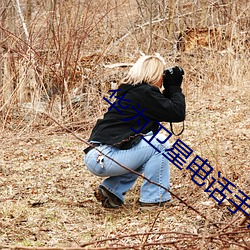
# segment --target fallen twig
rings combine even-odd
[[[246,250],[250,250],[250,248],[248,245],[244,245],[238,242],[232,241],[231,235],[246,233],[250,232],[247,230],[239,231],[232,231],[219,234],[214,234],[205,236],[203,235],[199,236],[198,234],[187,233],[183,232],[175,232],[171,231],[167,232],[155,232],[137,233],[128,235],[124,235],[111,238],[108,238],[101,240],[94,241],[83,244],[78,247],[36,247],[14,246],[0,245],[0,249],[23,250],[83,250],[86,246],[88,250],[93,249],[97,250],[114,249],[143,249],[143,247],[153,246],[157,246],[172,245],[178,243],[187,243],[187,241],[194,241],[203,239],[208,240],[215,242],[217,241],[225,243],[227,246],[230,245],[240,247]],[[141,244],[137,244],[125,245],[112,243],[112,246],[90,248],[87,246],[95,245],[109,241],[117,241],[126,238],[132,238],[138,236],[144,236],[147,235],[169,235],[163,239],[166,241],[154,242],[145,242]],[[227,235],[230,239],[223,238],[221,237],[226,237]],[[197,245],[195,243],[189,246]],[[170,239],[169,242],[165,240]],[[192,244],[192,242],[189,243]]]

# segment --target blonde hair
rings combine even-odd
[[[122,83],[129,83],[133,85],[135,85],[144,82],[149,84],[153,84],[159,81],[163,74],[165,62],[163,58],[158,54],[154,55],[144,55],[140,57],[132,67],[127,74],[127,75],[122,81]]]

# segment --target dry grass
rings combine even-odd
[[[0,241],[5,244],[28,246],[44,246],[71,247],[102,239],[122,236],[137,233],[162,232],[162,235],[150,236],[148,242],[163,242],[169,239],[164,233],[169,231],[190,233],[201,235],[205,231],[205,235],[219,232],[212,224],[208,224],[198,215],[186,207],[175,199],[173,207],[159,211],[147,212],[142,212],[136,204],[139,194],[139,182],[127,196],[126,206],[118,211],[104,210],[94,199],[92,190],[100,182],[100,178],[93,176],[86,170],[82,161],[82,143],[68,134],[48,134],[46,129],[38,133],[20,135],[12,132],[2,135],[0,171],[1,177],[0,215],[1,231]],[[249,192],[249,157],[247,153],[249,122],[241,118],[249,112],[248,102],[250,93],[242,86],[241,88],[224,86],[216,96],[214,93],[203,95],[203,100],[198,103],[191,99],[191,95],[187,97],[188,113],[185,132],[181,139],[190,145],[196,154],[209,159],[211,166],[218,170],[244,192]],[[222,228],[233,220],[238,219],[226,230],[231,231],[238,226],[243,215],[239,212],[233,216],[227,209],[233,207],[228,204],[218,207],[214,201],[191,181],[190,171],[184,169],[181,171],[172,166],[172,191]],[[134,245],[141,244],[146,239],[140,236],[119,239],[119,245]],[[186,247],[201,244],[199,240],[191,240],[186,238]],[[205,240],[206,247],[215,245]],[[87,139],[87,133],[83,132],[80,136]],[[243,237],[246,242],[249,234],[244,233]],[[239,111],[235,103],[242,103]],[[110,242],[103,242],[104,246],[108,247]],[[232,91],[235,95],[226,99]],[[247,223],[241,227],[246,229]],[[181,247],[186,248],[182,242]],[[237,189],[231,189],[236,193]]]
[[[70,1],[64,6],[59,5],[56,13],[44,11],[44,3],[35,7],[29,26],[31,37],[34,61],[30,60],[27,44],[23,42],[19,20],[15,20],[15,27],[10,28],[7,21],[1,26],[2,50],[0,65],[2,69],[0,76],[1,107],[0,168],[0,241],[2,246],[45,247],[77,247],[92,242],[86,249],[96,248],[110,249],[114,247],[141,249],[250,249],[249,219],[241,226],[238,225],[244,216],[240,211],[233,215],[227,209],[234,209],[230,203],[225,202],[220,206],[201,189],[191,181],[191,173],[187,169],[179,170],[172,165],[171,172],[171,190],[198,211],[207,217],[207,221],[175,198],[171,208],[142,213],[136,202],[139,197],[140,179],[126,197],[126,205],[121,209],[113,211],[104,209],[95,201],[92,190],[102,180],[90,174],[86,169],[82,160],[83,143],[64,131],[52,121],[39,113],[45,111],[86,140],[96,120],[108,107],[102,98],[123,74],[126,68],[106,69],[103,65],[126,62],[131,64],[138,56],[140,51],[146,52],[150,43],[148,39],[149,29],[148,21],[149,13],[145,1],[130,1],[106,1],[85,1],[86,6],[74,4]],[[249,4],[245,1],[238,1],[236,5],[232,3],[224,5],[218,1],[212,5],[208,3],[206,7],[207,14],[202,23],[211,29],[217,28],[217,41],[209,44],[210,38],[201,36],[199,42],[206,38],[206,46],[197,46],[193,49],[178,51],[173,48],[179,32],[187,27],[199,29],[204,12],[201,1],[198,5],[179,0],[174,19],[175,35],[173,44],[165,38],[167,30],[164,20],[168,5],[153,3],[153,40],[151,51],[161,53],[167,60],[167,66],[180,65],[185,69],[184,91],[187,101],[187,114],[184,133],[180,138],[194,150],[193,157],[197,154],[204,159],[208,159],[214,171],[211,175],[217,178],[219,170],[221,174],[237,186],[232,189],[234,195],[240,189],[249,195],[250,186],[249,147],[250,128],[249,91],[250,74],[249,69],[249,36],[247,14]],[[31,75],[23,73],[34,70],[36,76],[35,87],[29,84]],[[19,95],[25,90],[27,95]],[[171,143],[178,139],[172,138]],[[77,12],[77,5],[81,13]]]
[[[127,195],[126,206],[118,211],[105,210],[95,201],[92,190],[102,180],[90,174],[86,169],[82,161],[82,143],[69,134],[51,133],[52,128],[45,128],[31,134],[9,131],[2,134],[0,171],[1,177],[0,215],[1,231],[0,241],[6,245],[72,247],[108,238],[118,238],[118,243],[122,246],[134,246],[145,243],[145,236],[131,235],[152,232],[162,235],[150,235],[147,242],[162,242],[174,240],[175,234],[164,234],[171,231],[195,234],[200,236],[212,234],[216,235],[219,231],[214,225],[208,223],[197,214],[175,199],[173,207],[166,209],[149,212],[141,212],[136,202],[139,197],[139,181],[133,189]],[[236,194],[238,188],[249,194],[250,178],[248,147],[249,141],[249,95],[248,86],[244,84],[233,86],[224,85],[219,88],[215,85],[207,87],[206,91],[198,92],[198,87],[191,83],[186,91],[187,97],[188,110],[185,133],[180,138],[186,143],[199,155],[205,159],[209,159],[211,165],[214,169],[213,176],[217,179],[217,172],[221,171],[224,176],[238,187],[231,190]],[[224,232],[236,230],[246,230],[248,221],[240,229],[239,222],[244,216],[239,212],[233,216],[227,209],[234,209],[231,204],[225,203],[220,206],[191,181],[191,173],[184,169],[180,171],[172,165],[171,174],[172,191],[212,221],[218,225],[220,229],[234,221]],[[207,239],[194,239],[187,236],[182,242],[176,245],[181,249],[197,248],[204,249],[201,244],[205,243],[206,249],[212,248],[225,249],[226,243],[219,240],[217,244]],[[240,238],[230,239],[243,244],[250,244],[249,239],[250,233],[244,232]],[[90,245],[97,248],[102,246],[108,249],[115,244],[114,240]],[[87,139],[89,131],[83,131],[77,134]],[[232,244],[230,249],[241,249]],[[158,249],[156,245],[151,249]]]

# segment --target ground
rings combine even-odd
[[[226,198],[219,207],[218,202],[203,191],[212,182],[212,176],[216,179],[221,175],[220,183],[225,183],[221,177],[227,178],[236,187],[228,186],[233,193],[224,192],[227,198],[233,197],[236,204],[240,203],[234,195],[239,193],[239,189],[249,196],[250,184],[249,151],[249,90],[247,85],[238,86],[221,86],[202,94],[204,98],[199,98],[199,91],[187,90],[187,116],[184,133],[179,138],[188,145],[194,151],[181,170],[171,164],[171,187],[173,203],[171,207],[156,209],[152,211],[141,211],[137,203],[141,178],[127,195],[124,207],[117,210],[103,209],[94,197],[93,190],[102,180],[88,172],[84,164],[82,149],[86,146],[83,142],[61,128],[55,132],[51,129],[45,128],[29,132],[24,130],[20,131],[8,130],[2,131],[0,149],[1,154],[0,163],[0,236],[1,248],[7,250],[8,246],[39,247],[82,247],[86,249],[103,249],[120,248],[149,249],[250,249],[250,232],[247,228],[250,220],[240,224],[245,217],[243,213],[239,211],[234,214],[227,209],[236,209]],[[209,160],[209,164],[213,167],[213,171],[206,180],[204,186],[199,187],[191,180],[193,173],[185,168],[196,155]],[[75,132],[81,138],[87,140],[90,131]],[[175,131],[181,128],[180,124],[175,124]],[[172,144],[178,138],[174,136],[170,140]],[[221,186],[216,182],[215,187],[221,190]],[[200,184],[204,181],[195,178]],[[218,201],[223,198],[217,194]],[[241,207],[247,212],[247,206]],[[169,128],[168,124],[164,125]]]

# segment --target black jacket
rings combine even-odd
[[[128,149],[141,140],[141,134],[145,134],[151,131],[156,132],[159,126],[155,121],[162,122],[162,121],[169,122],[182,122],[185,118],[185,96],[183,95],[180,87],[172,86],[162,94],[157,87],[144,83],[137,85],[123,84],[119,86],[120,91],[119,91],[113,96],[117,96],[115,106],[105,113],[103,119],[99,119],[92,131],[89,141],[97,141],[105,144],[112,145],[121,149]],[[138,111],[143,111],[140,115]]]

